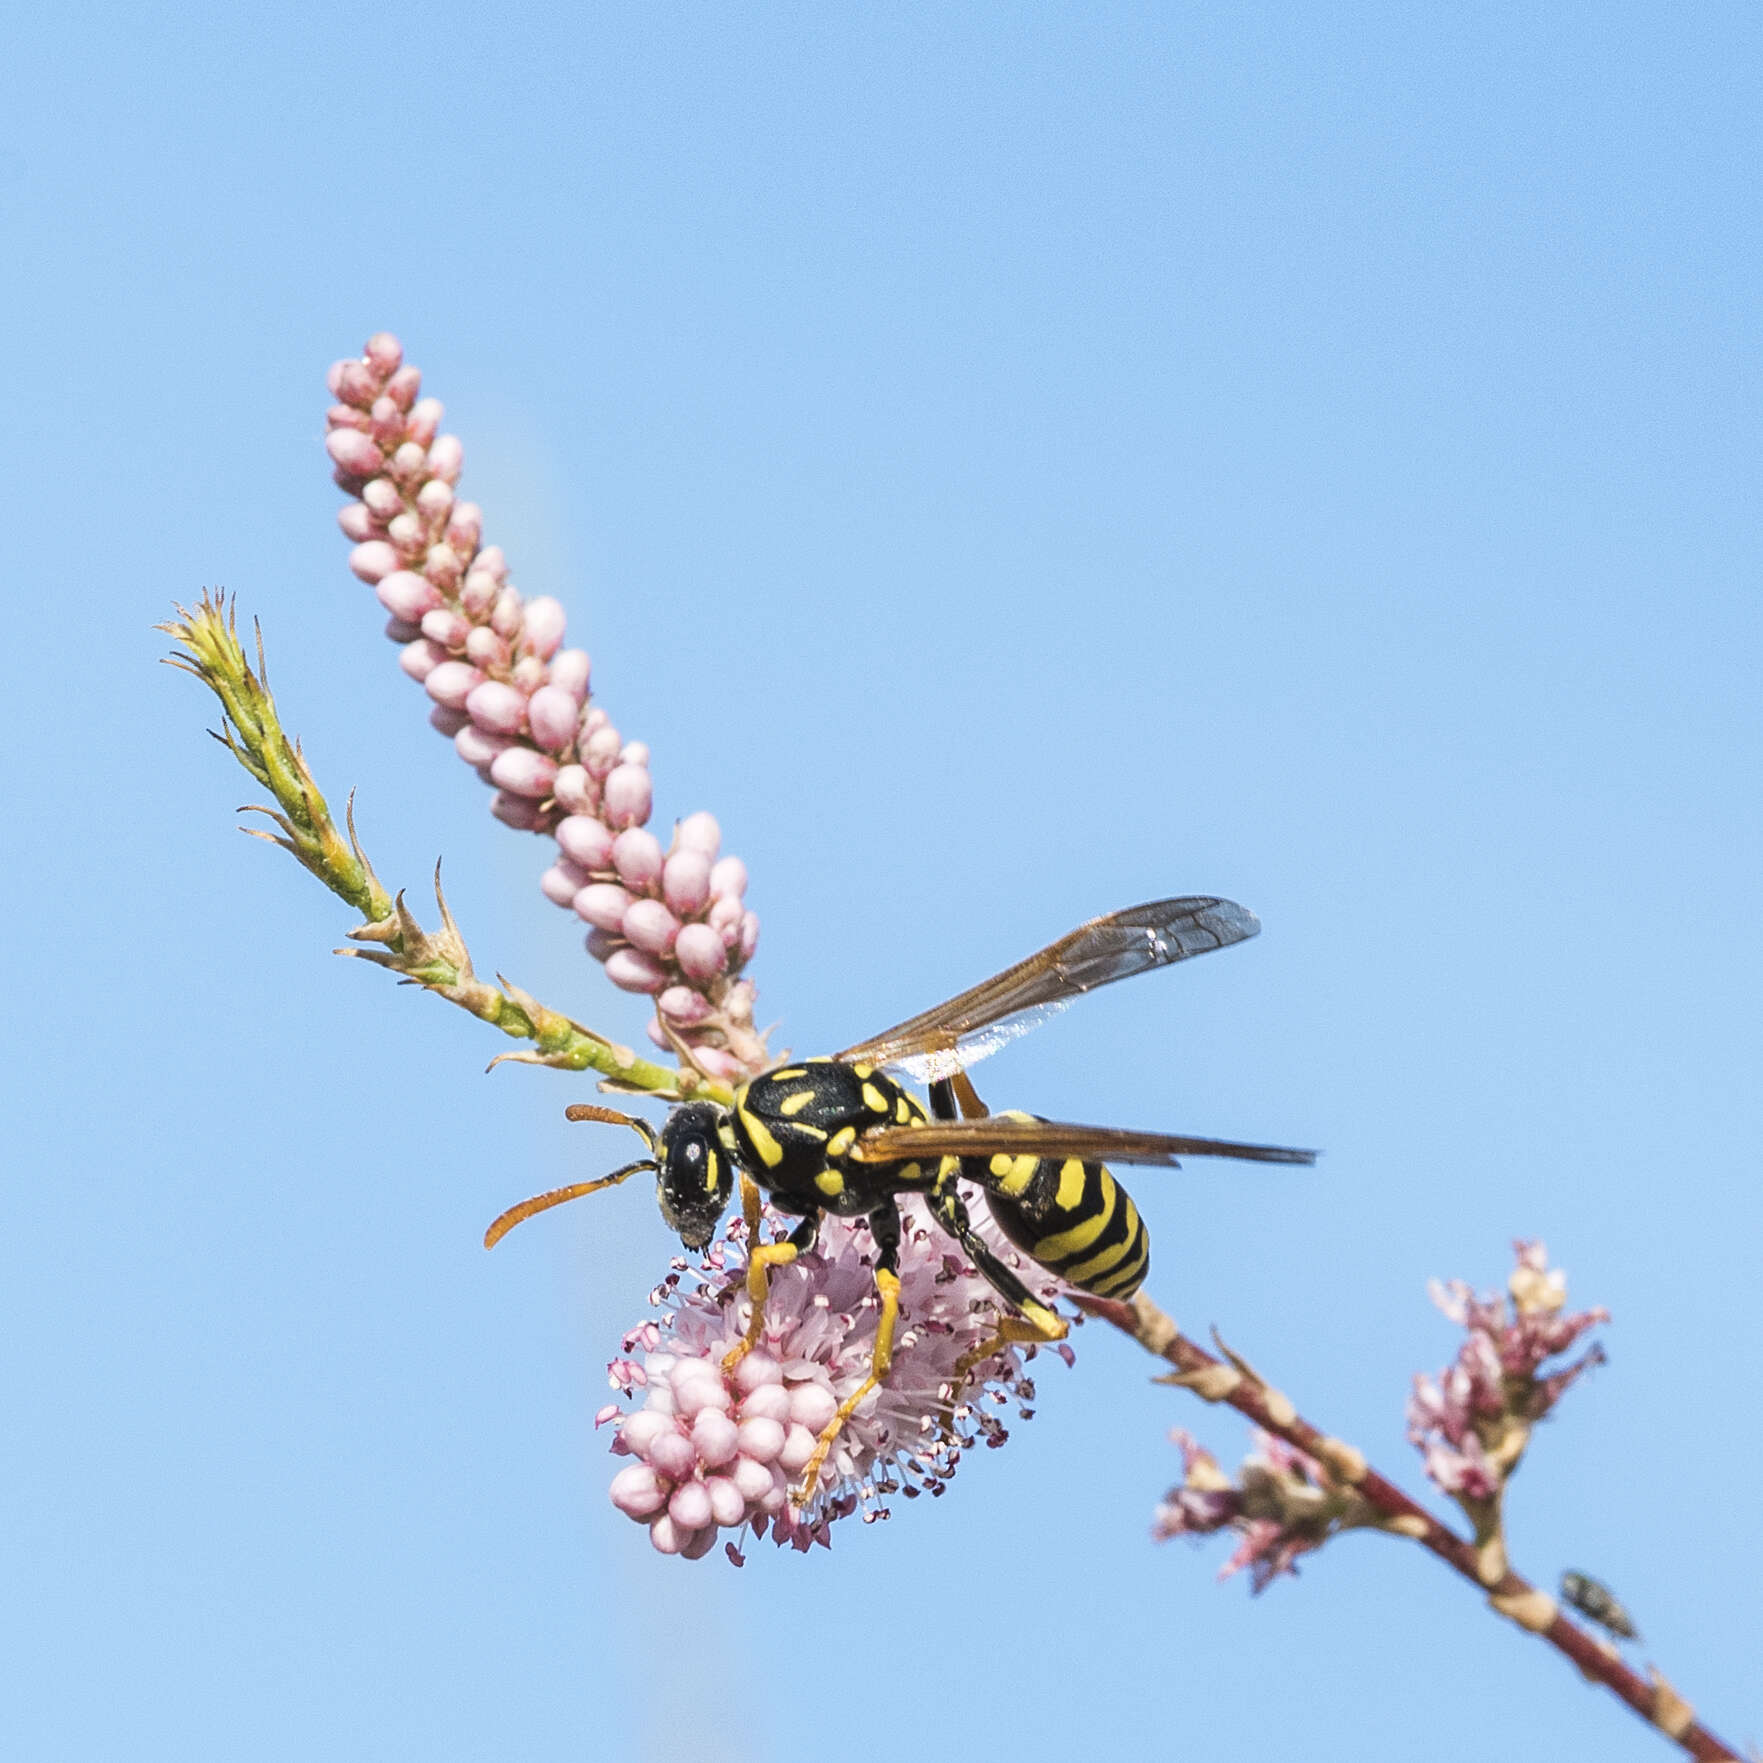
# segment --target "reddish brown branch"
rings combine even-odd
[[[1229,1404],[1260,1427],[1316,1459],[1343,1488],[1350,1488],[1380,1515],[1380,1529],[1415,1540],[1480,1589],[1495,1611],[1554,1645],[1590,1680],[1602,1684],[1701,1763],[1740,1763],[1739,1754],[1696,1720],[1690,1707],[1657,1672],[1643,1678],[1609,1645],[1563,1615],[1554,1598],[1511,1569],[1498,1537],[1481,1546],[1454,1533],[1387,1478],[1369,1467],[1358,1449],[1324,1433],[1298,1415],[1291,1401],[1219,1341],[1220,1358],[1182,1335],[1171,1318],[1141,1293],[1130,1304],[1074,1294],[1083,1309],[1116,1327],[1176,1369],[1169,1382],[1188,1388],[1206,1400]]]

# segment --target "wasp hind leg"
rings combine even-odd
[[[896,1205],[891,1198],[869,1215],[868,1221],[877,1252],[875,1279],[880,1308],[868,1375],[845,1399],[821,1432],[804,1470],[801,1485],[790,1497],[798,1508],[812,1500],[828,1456],[847,1422],[871,1391],[884,1381],[889,1370],[899,1311],[900,1282],[897,1271],[901,1226]]]
[[[939,1184],[931,1196],[931,1209],[944,1230],[954,1237],[980,1274],[1017,1314],[1000,1315],[994,1335],[959,1358],[952,1375],[956,1392],[973,1369],[1011,1343],[1051,1344],[1066,1339],[1070,1327],[1057,1313],[1034,1296],[1014,1271],[1008,1267],[974,1231],[962,1196],[951,1179]]]
[[[741,1179],[743,1212],[748,1248],[746,1282],[750,1311],[744,1337],[725,1357],[721,1365],[724,1376],[731,1375],[757,1344],[763,1331],[771,1267],[789,1265],[812,1246],[819,1227],[819,1213],[809,1212],[783,1242],[763,1243],[759,1240],[762,1197],[759,1187],[743,1173]]]

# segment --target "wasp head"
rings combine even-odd
[[[713,1103],[697,1102],[677,1106],[664,1125],[659,1140],[657,1199],[664,1218],[688,1249],[703,1249],[710,1241],[733,1193],[734,1180],[733,1166],[722,1145],[719,1131],[727,1112]]]

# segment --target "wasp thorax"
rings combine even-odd
[[[698,1250],[708,1245],[733,1193],[733,1170],[717,1136],[724,1111],[709,1103],[688,1103],[674,1110],[660,1136],[657,1195],[663,1218],[687,1248]]]

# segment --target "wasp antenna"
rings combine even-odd
[[[603,1178],[569,1185],[527,1199],[510,1208],[496,1218],[485,1232],[484,1247],[490,1250],[518,1224],[541,1212],[608,1187],[617,1185],[640,1171],[656,1169],[653,1160],[643,1159],[626,1166]]]
[[[627,1126],[639,1134],[652,1153],[656,1150],[658,1141],[655,1131],[647,1121],[624,1112],[593,1104],[580,1103],[570,1105],[565,1109],[566,1118],[573,1122],[594,1122]]]

